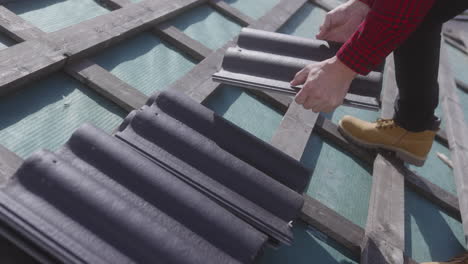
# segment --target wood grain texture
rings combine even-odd
[[[161,38],[195,59],[196,60],[200,61],[207,57],[207,56],[213,51],[198,41],[190,37],[180,30],[174,26],[168,23],[161,23],[153,28],[153,32]],[[108,5],[118,7],[115,9],[121,8],[125,6],[134,3],[129,0],[101,0]]]
[[[306,109],[294,102],[289,107],[271,141],[271,144],[295,159],[300,160],[304,152],[306,146],[312,133],[318,114]]]
[[[158,26],[153,30],[160,38],[168,42],[180,50],[197,60],[200,61],[204,59],[210,55],[213,51],[198,41],[190,37],[171,24],[164,23]]]
[[[129,112],[143,106],[148,99],[148,97],[136,89],[126,83],[100,66],[89,60],[84,60],[81,62],[66,66],[65,71],[70,75],[121,107]]]
[[[391,162],[383,156],[379,154],[374,162],[371,194],[370,198],[367,221],[365,231],[365,238],[362,247],[361,264],[393,264],[404,263],[403,252],[405,247],[404,222],[404,202],[405,180],[403,175],[392,163],[396,163],[400,168],[403,164],[401,160],[393,159]],[[394,104],[397,94],[397,86],[395,81],[393,55],[391,55],[387,60],[384,72],[384,77],[382,101],[382,118],[392,118],[394,113]]]
[[[242,26],[247,26],[252,24],[256,21],[254,19],[246,15],[237,9],[233,7],[224,1],[222,0],[209,0],[209,4],[215,9],[224,15],[230,18],[241,25]]]
[[[103,68],[89,60],[85,60],[81,62],[65,66],[65,71],[73,77],[96,91],[108,99],[112,101],[128,111],[131,111],[144,105],[148,98],[148,97],[140,92],[136,89],[130,86]],[[0,26],[9,32],[10,35],[15,36],[15,39],[30,40],[37,38],[42,38],[46,36],[46,33],[35,27],[31,24],[15,14],[7,10],[3,10],[0,6],[0,15],[3,19],[0,19]]]
[[[365,233],[366,235],[362,250],[361,263],[377,264],[378,263],[387,263],[392,264],[403,263],[404,237],[404,177],[391,163],[382,156],[378,155],[374,163],[372,185],[366,229]]]
[[[30,40],[44,36],[45,33],[39,29],[23,19],[3,6],[0,6],[0,31],[14,40],[18,42],[22,42],[26,40]]]
[[[358,259],[360,255],[360,246],[364,238],[364,231],[362,228],[340,215],[317,200],[307,195],[303,195],[305,200],[301,215],[301,220],[313,226],[323,233],[330,237],[351,251],[352,254]]]
[[[204,2],[204,0],[176,0],[158,1],[146,0],[122,8],[69,27],[47,34],[43,37],[26,41],[4,50],[0,51],[0,95],[3,95],[23,85],[61,69],[67,63],[77,62],[109,46],[150,28],[163,21],[179,14],[184,11]]]
[[[439,78],[441,101],[446,123],[446,132],[451,151],[451,156],[454,166],[453,170],[458,197],[460,210],[465,237],[465,243],[468,237],[468,179],[467,175],[468,169],[468,129],[456,90],[455,80],[451,69],[447,51],[445,44],[442,40],[441,61],[439,72]]]

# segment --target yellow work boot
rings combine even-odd
[[[339,130],[344,137],[357,144],[367,148],[379,148],[394,151],[399,158],[409,163],[419,166],[423,165],[432,146],[436,131],[428,130],[421,132],[411,132],[399,126],[391,119],[379,119],[375,122],[367,122],[351,116],[344,116],[339,123]]]
[[[420,263],[423,264],[468,264],[468,254],[466,253],[459,257],[457,257],[447,262],[432,262]]]

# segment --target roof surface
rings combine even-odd
[[[339,107],[334,113],[313,118],[297,110],[288,98],[219,85],[211,81],[211,75],[218,70],[227,47],[236,46],[231,40],[244,26],[306,37],[314,36],[327,9],[333,6],[333,1],[250,1],[246,0],[212,1],[140,1],[106,0],[98,4],[94,1],[54,0],[28,1],[24,0],[10,1],[1,1],[0,40],[4,48],[0,53],[1,94],[0,143],[11,152],[1,149],[1,175],[20,161],[12,152],[24,159],[43,147],[56,152],[84,122],[88,122],[110,134],[123,120],[129,111],[143,106],[152,93],[168,89],[181,91],[260,139],[276,146],[300,161],[313,172],[304,197],[308,206],[294,226],[294,242],[292,246],[267,250],[259,263],[308,263],[312,260],[321,263],[357,263],[361,257],[360,246],[366,230],[370,230],[368,218],[372,208],[373,179],[375,155],[352,147],[335,133],[336,123],[344,114],[352,114],[371,121],[382,113],[346,106]],[[403,205],[396,205],[402,213],[397,230],[403,230],[404,245],[399,245],[405,255],[417,261],[444,260],[463,251],[465,244],[457,197],[465,197],[457,189],[460,185],[460,169],[464,164],[459,145],[464,146],[463,139],[456,135],[461,119],[449,119],[457,111],[450,108],[454,105],[467,115],[467,93],[455,87],[455,95],[442,96],[438,114],[442,116],[445,135],[440,134],[423,168],[402,168],[406,181],[404,187],[397,190],[405,193]],[[457,79],[458,87],[468,82],[466,69],[468,65],[466,22],[460,21],[451,23],[451,36],[460,41],[446,45],[454,75],[440,87],[448,87],[450,79]],[[294,136],[294,144],[278,134],[289,134],[291,123],[305,133]],[[451,169],[436,156],[438,152],[446,154],[454,163],[455,170]],[[35,247],[23,241],[22,247]],[[299,146],[291,150],[283,146]],[[448,104],[454,100],[460,104]]]

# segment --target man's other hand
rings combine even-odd
[[[302,89],[300,90],[295,99],[296,103],[303,105],[304,109],[309,109],[315,112],[330,112],[343,103],[343,100],[349,89],[350,84],[356,75],[356,73],[345,65],[335,56],[335,57],[321,62],[313,63],[307,66],[302,70],[296,74],[295,78],[291,81],[291,85],[295,86],[304,84]]]
[[[342,4],[326,14],[325,20],[320,28],[320,32],[316,36],[317,39],[342,43],[346,42],[352,35],[357,29],[367,15],[370,9],[366,4],[358,0],[351,0],[347,2]]]

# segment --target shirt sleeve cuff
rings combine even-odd
[[[336,55],[339,60],[348,67],[352,70],[359,74],[364,75],[366,75],[373,70],[369,67],[366,63],[363,63],[362,59],[360,54],[357,54],[351,51],[352,50],[348,47],[349,43],[345,43]]]

